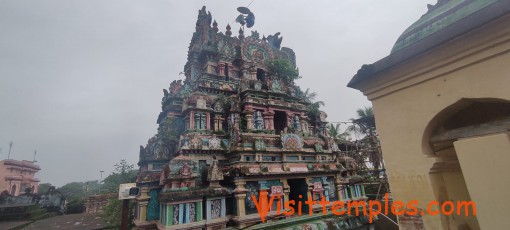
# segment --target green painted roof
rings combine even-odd
[[[404,32],[398,39],[393,47],[391,52],[392,54],[417,42],[443,29],[480,10],[498,1],[499,0],[439,0],[437,4],[434,6],[429,5],[429,11],[407,29]]]

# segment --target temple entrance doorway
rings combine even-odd
[[[308,193],[308,186],[305,179],[303,178],[298,178],[296,179],[289,179],[287,180],[288,184],[290,187],[289,197],[289,201],[294,200],[296,204],[290,206],[294,208],[296,215],[298,212],[298,207],[299,201],[301,201],[302,213],[307,213],[309,212],[308,205],[304,204],[307,199]],[[301,194],[301,198],[299,198],[300,196]]]
[[[275,133],[279,135],[281,132],[281,131],[287,127],[287,115],[285,112],[281,111],[275,111],[273,124],[274,124]]]

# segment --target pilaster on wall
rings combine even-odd
[[[313,183],[310,181],[312,181],[312,177],[306,177],[305,181],[308,189],[307,190],[307,197],[312,197],[313,199],[312,195],[313,187]]]
[[[290,189],[290,185],[289,187],[287,179],[281,179],[280,181],[282,182],[283,186],[284,199],[284,203],[285,205],[288,201],[289,202]]]
[[[343,198],[343,186],[341,178],[341,176],[340,174],[336,174],[335,177],[335,182],[334,180],[337,196],[339,199],[340,200],[344,199]]]

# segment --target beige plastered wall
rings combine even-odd
[[[458,157],[471,198],[477,204],[477,215],[479,224],[482,229],[507,229],[509,221],[507,216],[508,210],[508,201],[506,200],[510,195],[508,182],[510,182],[510,175],[508,172],[508,165],[503,162],[510,162],[510,136],[506,133],[479,137],[462,139],[454,142],[455,149]]]
[[[418,200],[419,208],[426,209],[428,202],[435,200],[429,173],[435,159],[429,155],[432,153],[427,141],[428,127],[434,117],[446,108],[464,98],[490,98],[510,100],[510,30],[507,25],[510,24],[509,16],[490,25],[440,47],[375,77],[369,83],[359,87],[372,102],[386,167],[393,196],[395,200],[409,201]],[[473,157],[460,160],[461,164],[471,165],[469,173],[465,173],[468,189],[470,193],[478,186],[489,184],[503,190],[495,196],[485,198],[497,202],[508,203],[505,199],[509,197],[510,183],[503,183],[494,178],[471,178],[477,176],[475,165],[481,160]],[[438,216],[424,215],[423,220],[426,229],[444,229]],[[491,225],[486,213],[479,216],[478,220],[483,229],[499,229],[496,224]],[[491,147],[486,145],[486,157],[490,157]],[[493,164],[508,164],[508,161],[492,161]],[[491,189],[482,191],[491,194]],[[508,173],[506,170],[499,173]],[[479,183],[486,179],[484,184]]]

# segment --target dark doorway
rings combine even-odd
[[[273,122],[276,134],[280,134],[282,130],[286,128],[287,126],[287,116],[285,112],[281,111],[275,111],[274,117],[274,121]]]
[[[298,207],[299,201],[301,201],[302,213],[303,214],[308,214],[309,210],[308,205],[304,203],[308,199],[307,195],[308,187],[306,182],[304,178],[299,178],[297,179],[288,179],[288,184],[290,187],[289,197],[289,201],[294,200],[295,201],[295,205],[290,205],[294,208],[296,215],[298,212]],[[298,197],[301,195],[301,198]]]
[[[17,189],[16,185],[13,185],[11,188],[11,195],[13,196],[17,195],[14,193],[16,193],[16,189]]]
[[[257,76],[256,74],[257,80],[264,82],[265,80],[265,73],[263,69],[257,69]]]

